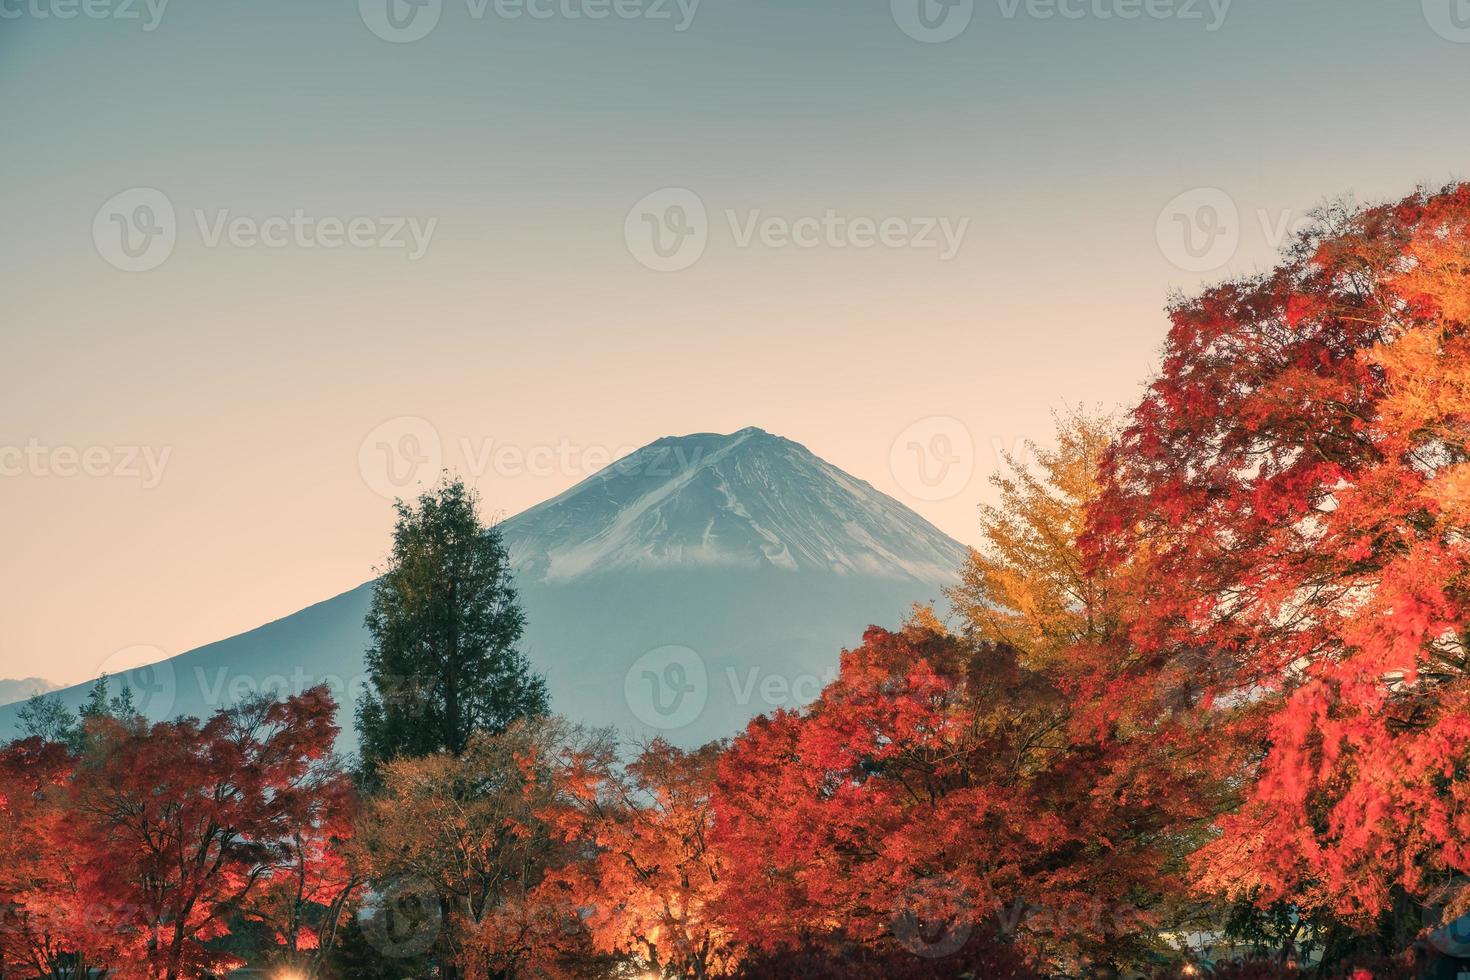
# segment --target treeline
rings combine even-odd
[[[1379,207],[1328,206],[1276,269],[1173,300],[1162,366],[1138,405],[1123,418],[1062,414],[1055,438],[995,477],[997,494],[944,618],[922,607],[898,630],[870,629],[813,705],[758,718],[730,741],[687,751],[656,741],[629,754],[611,736],[550,715],[544,687],[515,649],[523,626],[502,544],[463,487],[451,481],[402,509],[369,618],[374,693],[359,709],[362,761],[350,770],[331,756],[334,707],[322,691],[233,707],[208,720],[148,725],[102,689],[81,719],[35,706],[36,733],[0,755],[0,960],[5,976],[201,977],[244,961],[321,977],[954,977],[1411,976],[1465,949],[1451,923],[1470,909],[1470,434],[1470,186],[1456,186]]]

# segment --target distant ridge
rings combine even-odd
[[[0,705],[10,704],[27,700],[37,693],[49,693],[60,689],[60,685],[39,677],[31,677],[22,679],[0,679]]]

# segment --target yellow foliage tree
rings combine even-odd
[[[997,504],[980,506],[982,546],[971,551],[959,584],[947,593],[968,633],[975,639],[1007,644],[1016,649],[1027,668],[1043,670],[1056,666],[1069,648],[1102,638],[1113,625],[1107,578],[1086,569],[1077,544],[1085,526],[1087,508],[1099,496],[1098,467],[1117,430],[1112,417],[1077,409],[1055,415],[1057,432],[1054,449],[1029,441],[1025,444],[1035,466],[1008,453],[1003,457],[1007,467],[990,478],[1000,495]]]

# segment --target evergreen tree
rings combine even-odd
[[[54,695],[36,693],[30,697],[26,703],[18,709],[17,716],[18,726],[24,738],[36,737],[48,742],[69,742],[75,737],[77,726],[77,716],[62,703],[60,698]]]
[[[104,673],[94,681],[87,700],[78,710],[79,722],[84,725],[90,719],[110,718],[127,723],[139,717],[131,688],[124,684],[120,695],[110,696],[110,680],[108,675]]]
[[[421,495],[416,505],[399,500],[390,561],[376,583],[366,624],[372,639],[366,658],[372,689],[359,703],[357,718],[364,762],[371,768],[387,759],[446,751],[459,756],[476,730],[500,733],[518,718],[545,714],[549,706],[543,678],[531,672],[524,656],[515,648],[526,623],[512,581],[508,553],[497,529],[481,524],[477,495],[460,480],[445,478],[437,487]]]
[[[119,695],[110,696],[110,677],[105,673],[94,681],[86,700],[75,713],[65,707],[58,695],[37,693],[18,709],[17,718],[23,737],[39,737],[46,741],[65,743],[74,751],[81,751],[85,744],[86,725],[89,721],[108,718],[129,726],[142,725],[144,720],[137,710],[135,700],[130,687],[124,685]]]

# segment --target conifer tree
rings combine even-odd
[[[546,714],[549,705],[543,678],[532,672],[516,646],[526,624],[512,580],[508,553],[498,530],[481,522],[478,497],[458,479],[445,478],[438,486],[420,496],[416,504],[399,501],[389,564],[375,584],[371,608],[365,622],[372,639],[366,657],[372,688],[358,706],[358,723],[364,761],[370,767],[392,758],[444,751],[460,756],[476,730],[499,734],[518,718]]]

